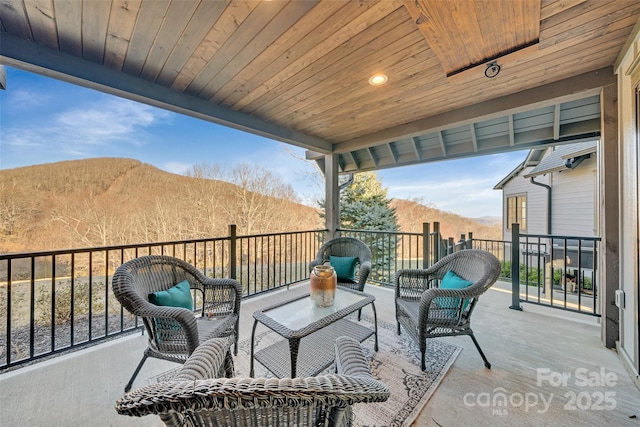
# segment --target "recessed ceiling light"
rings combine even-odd
[[[388,81],[388,77],[384,74],[376,74],[369,78],[369,84],[375,86],[379,86],[387,82]]]

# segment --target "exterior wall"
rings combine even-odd
[[[583,161],[576,169],[553,173],[552,182],[552,208],[553,212],[552,225],[552,234],[573,236],[590,237],[595,236],[597,232],[594,218],[595,202],[595,176],[597,164],[594,154],[588,159]]]
[[[546,209],[547,203],[547,191],[545,188],[531,184],[528,179],[522,178],[533,168],[529,167],[524,169],[515,177],[510,180],[504,187],[502,191],[503,195],[503,240],[507,241],[511,241],[511,231],[507,227],[511,225],[507,223],[507,198],[514,195],[526,194],[527,198],[527,227],[525,231],[521,229],[521,233],[540,234],[546,234],[547,220],[547,213]],[[548,185],[548,177],[541,177],[535,180]]]
[[[620,189],[619,193],[620,213],[619,223],[620,229],[620,253],[619,257],[620,277],[619,287],[625,292],[625,308],[620,310],[620,338],[618,349],[629,370],[637,377],[640,371],[639,306],[640,301],[639,280],[639,253],[638,243],[640,239],[639,224],[639,186],[640,179],[638,130],[636,126],[636,107],[635,92],[640,82],[640,33],[636,32],[633,41],[616,71],[618,75],[619,149],[619,169],[618,173]]]
[[[552,234],[561,235],[591,237],[597,235],[597,230],[595,214],[595,183],[597,167],[597,162],[593,154],[592,157],[584,161],[575,169],[543,175],[535,177],[535,181],[552,186]],[[535,234],[547,234],[547,190],[542,187],[532,184],[529,179],[522,178],[533,168],[526,168],[517,176],[512,179],[503,187],[503,239],[511,241],[511,232],[507,228],[507,198],[513,195],[527,194],[527,230],[521,230],[522,233]]]

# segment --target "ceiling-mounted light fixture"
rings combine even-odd
[[[489,63],[488,63],[484,73],[487,78],[492,78],[496,76],[497,76],[501,69],[501,66],[496,62],[498,61],[494,61]]]
[[[382,85],[388,81],[388,77],[384,74],[377,74],[370,77],[368,81],[370,85],[374,86],[378,86]]]

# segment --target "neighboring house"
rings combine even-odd
[[[547,234],[589,237],[596,236],[598,219],[596,206],[597,194],[597,141],[586,142],[563,145],[542,149],[532,149],[524,161],[493,188],[503,191],[503,240],[511,241],[511,224],[519,223],[521,232],[531,234]]]
[[[589,141],[531,150],[524,161],[493,188],[503,192],[503,240],[512,241],[512,223],[519,223],[520,233],[526,234],[577,237],[594,237],[598,235],[597,182],[597,141]],[[543,254],[546,268],[545,281],[550,286],[551,268],[567,271],[568,282],[572,283],[570,290],[574,290],[573,281],[578,273],[578,239],[541,239],[539,245],[537,239],[530,239],[530,245],[522,249],[522,253],[531,256],[530,263],[536,265],[538,253]],[[593,268],[593,244],[589,241],[583,241],[580,245],[581,250],[580,261],[583,277],[585,273],[591,281]]]

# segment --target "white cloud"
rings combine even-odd
[[[169,113],[149,106],[118,98],[111,99],[104,96],[89,104],[63,111],[49,118],[50,122],[33,123],[27,128],[6,129],[4,140],[6,144],[19,148],[27,148],[40,147],[49,151],[62,152],[70,155],[79,156],[91,155],[92,146],[107,146],[122,143],[140,144],[145,142],[139,137],[144,129],[168,117]]]
[[[51,97],[45,94],[19,89],[17,89],[10,92],[10,99],[7,105],[11,105],[11,108],[22,109],[29,109],[40,105],[47,102]]]
[[[164,163],[163,168],[165,170],[172,173],[181,175],[185,174],[188,169],[192,166],[191,164],[176,162],[166,162],[168,163]]]

